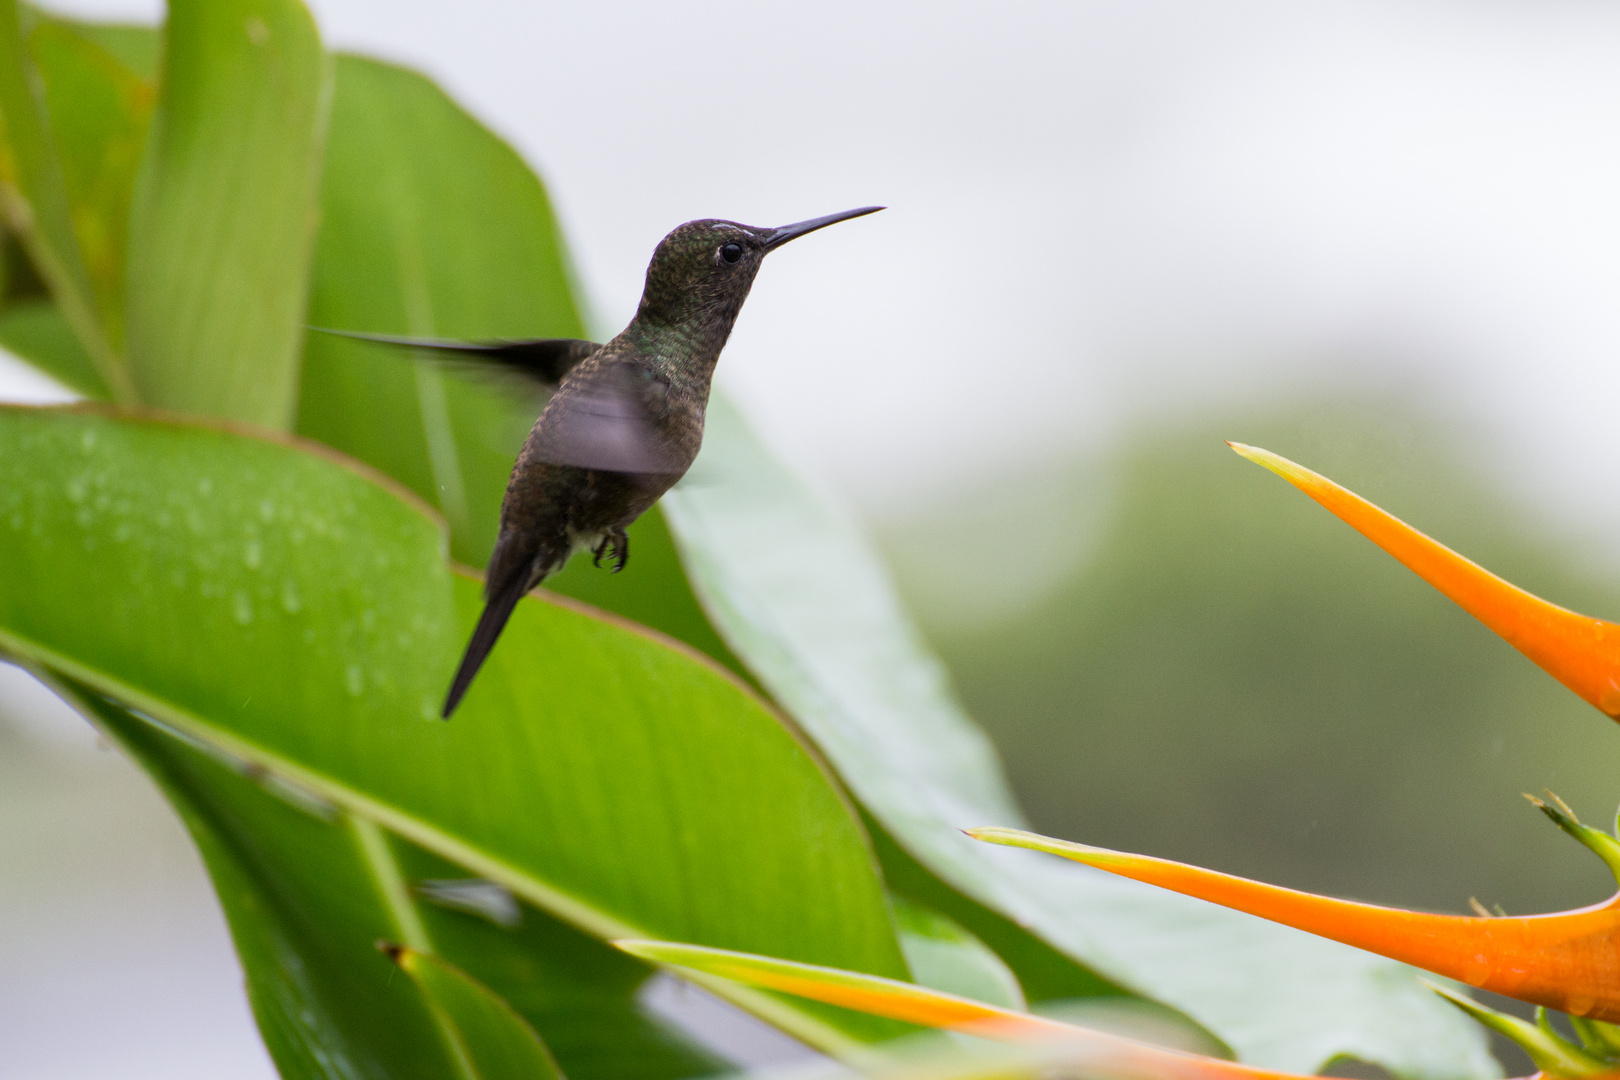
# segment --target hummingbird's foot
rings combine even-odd
[[[619,528],[606,533],[593,551],[593,566],[600,567],[602,558],[611,551],[614,564],[611,569],[611,573],[619,573],[628,561],[628,536],[624,529]]]

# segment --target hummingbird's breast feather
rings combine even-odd
[[[653,364],[598,354],[581,364],[565,378],[532,429],[519,460],[524,461],[623,473],[683,474],[695,458],[702,431],[704,400],[684,391]]]

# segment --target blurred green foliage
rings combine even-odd
[[[993,735],[1034,828],[1051,835],[1186,861],[1298,888],[1411,907],[1464,911],[1470,895],[1520,914],[1596,902],[1613,890],[1600,863],[1551,828],[1518,795],[1550,786],[1591,820],[1604,820],[1619,797],[1620,739],[1614,725],[1363,538],[1281,480],[1228,452],[1224,437],[1267,447],[1337,480],[1502,576],[1564,606],[1601,617],[1620,614],[1620,586],[1577,558],[1574,544],[1503,494],[1481,471],[1489,456],[1432,413],[1394,402],[1364,402],[1280,409],[1137,434],[1108,465],[1110,497],[1081,507],[1093,519],[1087,558],[1042,596],[988,624],[968,625],[940,594],[961,582],[922,582],[906,571],[910,549],[961,533],[973,505],[890,531],[890,556],[920,609],[968,707]],[[1095,465],[1076,464],[1028,479],[1022,521],[1002,524],[1002,536],[1041,530],[1075,508],[1076,492],[1095,490]]]

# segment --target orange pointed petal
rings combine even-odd
[[[1426,969],[1484,990],[1584,1017],[1620,1023],[1620,895],[1601,905],[1556,914],[1521,917],[1471,917],[1414,912],[1318,896],[1165,860],[1056,840],[1010,828],[981,828],[967,834],[989,842],[1044,851],[1123,876],[1242,911]]]
[[[654,941],[614,941],[615,947],[645,960],[680,967],[879,1016],[1000,1041],[1062,1046],[1064,1062],[1079,1063],[1104,1075],[1146,1080],[1303,1080],[1290,1074],[1252,1068],[1238,1063],[1168,1050],[1114,1035],[882,977],[715,948]]]
[[[1501,579],[1334,482],[1266,450],[1237,443],[1228,443],[1236,452],[1282,476],[1447,596],[1568,688],[1612,718],[1620,719],[1620,625],[1587,617],[1549,603]]]

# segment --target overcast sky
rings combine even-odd
[[[1165,0],[1034,5],[737,2],[541,4],[477,0],[314,0],[322,31],[333,45],[417,65],[516,145],[550,185],[603,333],[615,333],[633,310],[651,247],[676,222],[710,215],[769,225],[877,201],[892,209],[784,248],[763,272],[722,364],[722,381],[749,404],[772,438],[835,480],[871,512],[892,512],[966,477],[1065,448],[1093,449],[1132,419],[1320,387],[1413,387],[1438,396],[1500,438],[1500,465],[1534,498],[1620,526],[1620,464],[1609,423],[1620,379],[1620,7],[1582,0],[1341,2]],[[61,11],[156,19],[151,0],[50,0]]]

